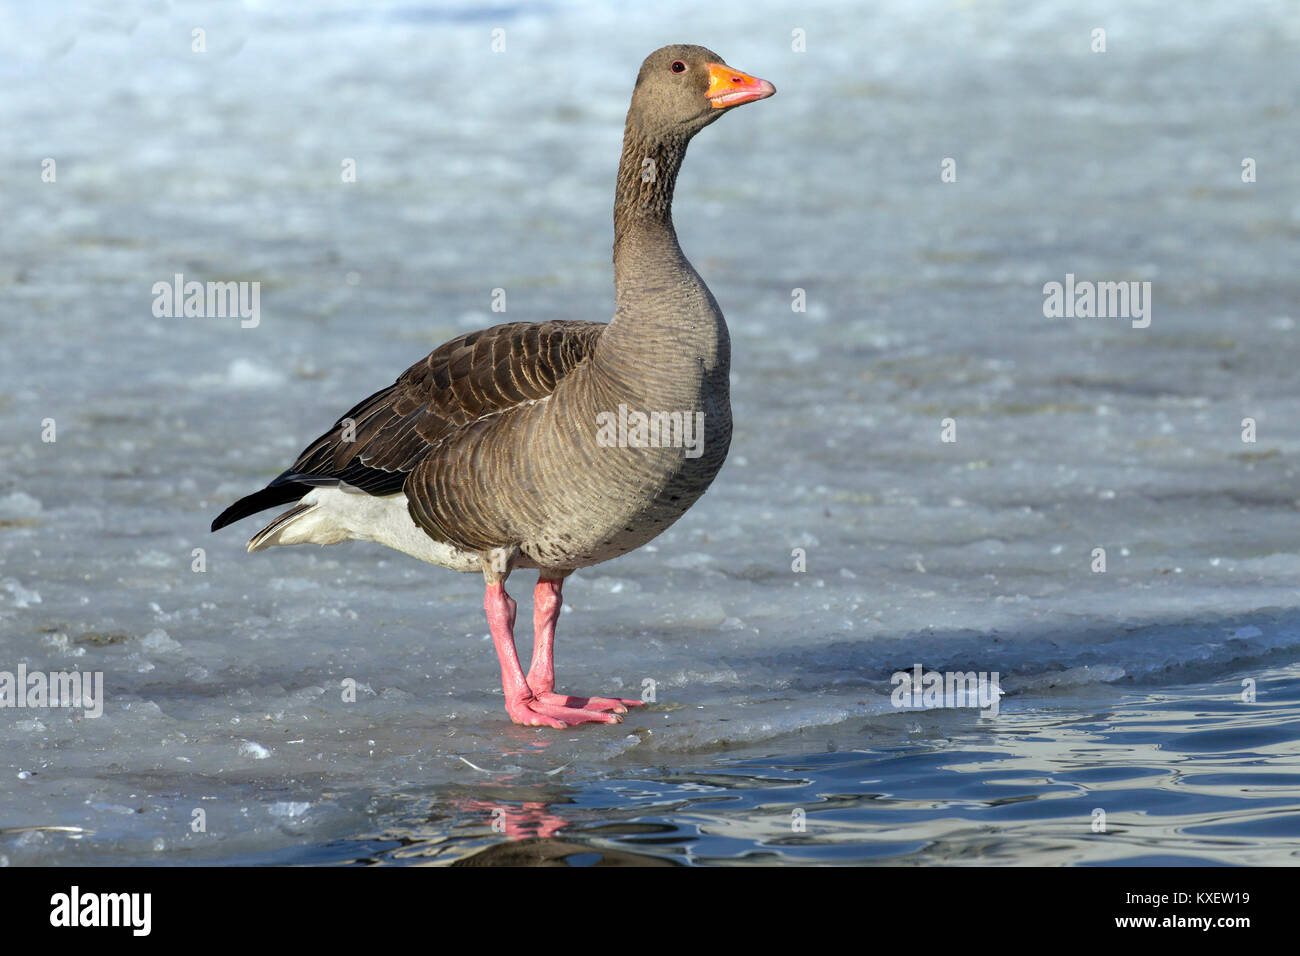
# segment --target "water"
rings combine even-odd
[[[671,769],[624,761],[618,767],[546,769],[537,752],[492,756],[466,781],[425,791],[407,789],[374,796],[367,810],[375,819],[371,831],[296,854],[252,856],[241,862],[415,863],[562,862],[572,865],[757,864],[1125,864],[1188,865],[1293,863],[1300,856],[1299,759],[1294,746],[1300,709],[1300,667],[1269,672],[1248,711],[1227,687],[1182,686],[1151,694],[1059,695],[1014,708],[986,730],[930,712],[900,728],[895,721],[862,721],[773,743],[763,755],[703,754]]]
[[[0,861],[133,863],[555,860],[709,862],[1291,863],[1297,848],[1296,665],[1300,644],[1295,343],[1300,204],[1294,146],[1299,16],[1284,2],[1170,12],[1158,4],[1099,3],[1073,13],[1029,3],[755,6],[741,22],[691,4],[609,14],[597,6],[334,5],[311,15],[277,4],[0,12],[4,168],[0,364],[0,670],[103,672],[104,717],[62,709],[0,711]],[[546,733],[507,724],[477,581],[365,545],[243,554],[253,522],[209,536],[210,517],[281,470],[333,418],[452,334],[505,319],[606,318],[610,312],[609,207],[623,115],[635,65],[658,44],[701,41],[781,91],[707,129],[690,148],[676,198],[681,242],[727,312],[733,335],[736,433],[729,462],[708,496],[652,546],[573,577],[556,645],[561,689],[657,697],[620,726]],[[890,675],[914,667],[998,673],[1000,713],[893,708]],[[261,282],[261,320],[155,318],[152,286],[176,275]],[[1152,282],[1151,324],[1043,316],[1043,285],[1066,278]],[[508,314],[490,311],[492,289],[507,289]],[[1107,52],[1088,49],[1095,26],[1107,28]],[[41,159],[57,161],[57,181],[40,182]],[[191,53],[194,27],[206,29],[207,53]],[[791,30],[806,30],[807,53],[791,51]],[[510,580],[525,612],[529,579]]]

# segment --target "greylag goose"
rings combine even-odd
[[[669,527],[706,491],[724,462],[731,436],[728,330],[717,302],[679,247],[671,216],[674,186],[687,145],[696,133],[736,106],[773,95],[773,84],[740,72],[703,46],[675,45],[656,50],[641,65],[627,116],[614,205],[615,315],[609,324],[583,321],[513,322],[460,336],[437,348],[387,387],[354,406],[265,488],[238,500],[212,522],[212,531],[274,506],[295,503],[250,539],[249,552],[279,545],[367,540],[450,569],[484,574],[486,589],[484,606],[502,673],[506,712],[518,724],[559,728],[586,722],[616,723],[641,700],[571,696],[554,691],[553,643],[565,579],[571,572],[637,549]],[[504,589],[512,570],[537,569],[534,597],[534,652],[525,675],[514,645],[515,602]]]

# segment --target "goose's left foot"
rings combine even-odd
[[[644,706],[645,702],[641,700],[603,697],[594,696],[590,697],[572,696],[548,691],[535,693],[535,699],[547,705],[571,708],[578,708],[588,711],[604,711],[619,714],[626,714],[629,708]]]

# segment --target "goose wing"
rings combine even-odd
[[[591,322],[555,321],[540,323],[507,323],[450,339],[404,372],[395,383],[358,403],[301,453],[293,465],[262,489],[234,503],[212,522],[213,531],[251,514],[301,498],[315,486],[344,483],[375,496],[400,493],[410,473],[461,430],[510,408],[550,396],[558,384],[591,355],[607,324]]]

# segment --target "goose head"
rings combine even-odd
[[[648,136],[670,140],[689,138],[705,126],[739,105],[768,97],[776,92],[773,84],[730,67],[718,54],[701,46],[678,44],[659,48],[645,59],[639,72],[627,121]]]

